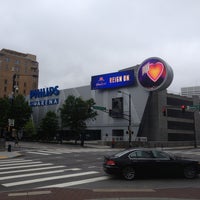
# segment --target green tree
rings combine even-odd
[[[10,107],[11,105],[8,98],[0,98],[0,127],[3,128],[7,126],[8,125],[9,113]]]
[[[75,143],[77,143],[78,138],[80,134],[84,134],[84,130],[87,128],[86,123],[87,120],[95,120],[96,115],[97,117],[97,112],[90,108],[95,104],[95,103],[93,99],[90,99],[85,101],[80,97],[76,97],[72,95],[70,95],[65,101],[65,102],[62,107],[61,109],[60,107],[61,115],[62,127],[69,127],[70,129],[75,135],[76,136]],[[84,143],[84,136],[82,135],[83,136],[81,141],[82,146]]]
[[[31,107],[28,104],[28,103],[22,95],[18,95],[13,99],[4,98],[0,98],[0,127],[2,130],[5,129],[8,125],[8,119],[14,119],[15,123],[13,128],[18,129],[16,130],[21,130],[29,119],[31,115],[32,111]]]
[[[43,139],[49,140],[54,138],[55,135],[59,128],[58,118],[55,112],[51,111],[48,111],[45,116],[42,120],[40,124],[41,134],[42,134],[41,137]]]
[[[10,102],[9,117],[10,118],[15,120],[15,129],[20,129],[29,121],[32,111],[32,110],[28,103],[25,99],[23,95],[18,95],[11,101]]]
[[[32,120],[30,118],[29,120],[25,125],[23,131],[24,129],[23,137],[27,139],[31,139],[35,137],[36,135],[36,129]]]

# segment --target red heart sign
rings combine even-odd
[[[162,74],[164,70],[164,66],[161,62],[158,62],[154,63],[149,63],[149,69],[147,73],[148,77],[153,81],[155,82],[159,79]]]

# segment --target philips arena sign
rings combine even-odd
[[[30,106],[35,107],[42,106],[46,106],[59,104],[59,98],[56,98],[59,96],[60,92],[57,85],[54,87],[44,88],[35,90],[31,90],[30,93]]]

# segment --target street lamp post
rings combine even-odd
[[[121,91],[117,91],[120,93],[127,95],[129,98],[129,107],[128,122],[129,122],[128,125],[128,131],[129,137],[128,142],[128,146],[131,147],[131,95],[132,94]]]

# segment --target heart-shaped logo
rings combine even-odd
[[[159,79],[162,74],[164,70],[164,66],[161,62],[158,62],[154,63],[149,63],[149,69],[147,73],[148,77],[154,82],[155,82]]]

